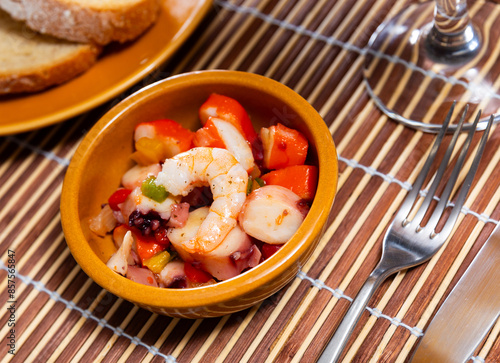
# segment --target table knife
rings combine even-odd
[[[426,362],[455,363],[466,362],[487,335],[500,315],[500,225],[498,225],[436,314],[425,333],[412,359],[412,363]]]

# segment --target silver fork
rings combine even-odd
[[[323,352],[318,363],[337,362],[355,326],[359,320],[369,300],[381,283],[390,275],[404,269],[418,265],[430,259],[440,248],[450,235],[467,195],[483,152],[494,117],[491,116],[480,141],[477,151],[455,203],[441,231],[437,232],[435,230],[447,206],[452,191],[464,162],[480,117],[480,111],[477,115],[442,194],[427,223],[421,227],[422,221],[428,210],[437,188],[443,176],[459,135],[467,112],[467,107],[463,113],[428,192],[413,218],[408,219],[439,148],[448,127],[455,105],[453,105],[449,112],[426,161],[413,187],[403,202],[384,238],[381,260],[364,283],[329,343]]]

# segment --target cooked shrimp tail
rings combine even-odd
[[[163,185],[170,194],[186,196],[196,187],[209,185],[213,196],[213,202],[206,218],[200,227],[196,236],[184,243],[185,249],[191,253],[207,253],[217,248],[231,230],[236,226],[238,216],[245,201],[248,178],[247,172],[228,150],[215,148],[197,147],[166,160],[161,171],[156,178],[156,184]]]

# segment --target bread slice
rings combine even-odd
[[[81,44],[58,39],[53,37],[38,34],[26,28],[24,24],[14,20],[6,13],[0,10],[0,94],[7,94],[38,91],[67,81],[90,68],[96,61],[100,52],[101,47],[89,44]]]
[[[41,33],[72,41],[86,43],[93,43],[104,45],[114,41],[125,42],[136,38],[157,20],[161,6],[161,0],[0,0],[0,7],[9,13],[14,19],[25,21],[30,28]]]

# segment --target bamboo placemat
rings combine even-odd
[[[404,127],[390,120],[377,109],[367,94],[362,82],[363,50],[377,26],[407,5],[406,1],[384,0],[349,1],[319,0],[216,0],[211,11],[195,33],[168,63],[131,89],[128,94],[153,81],[178,73],[203,69],[234,69],[262,74],[288,85],[309,101],[320,113],[329,126],[338,150],[340,170],[338,192],[325,234],[313,256],[289,285],[254,308],[225,317],[200,320],[187,320],[155,315],[107,293],[89,279],[74,261],[66,246],[60,223],[59,204],[63,179],[72,155],[84,135],[98,118],[125,95],[83,115],[51,127],[0,138],[0,215],[1,277],[0,296],[3,308],[0,321],[1,353],[3,361],[20,362],[123,362],[312,362],[316,360],[352,299],[379,259],[383,234],[419,171],[435,136]],[[442,250],[428,263],[393,276],[386,281],[371,300],[346,350],[344,362],[407,362],[431,318],[464,272],[497,223],[500,215],[500,129],[494,128],[468,199],[452,236]],[[473,357],[476,362],[500,362],[499,322]],[[431,107],[428,116],[438,120],[441,114]],[[9,275],[15,273],[15,286],[9,290]]]

